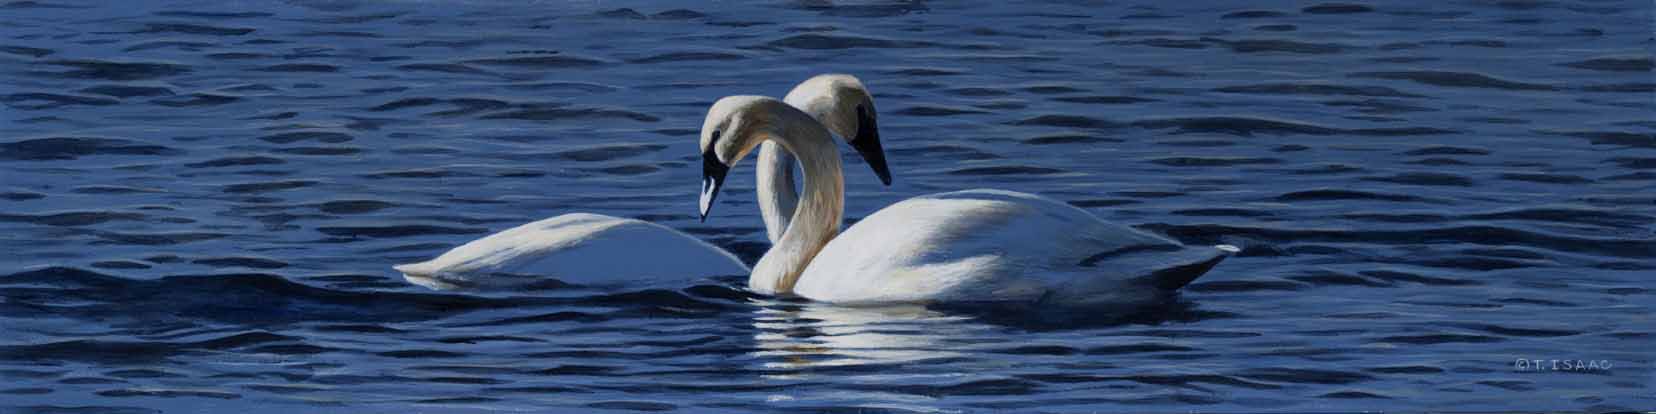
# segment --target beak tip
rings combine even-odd
[[[873,167],[875,173],[884,186],[890,186],[893,181],[893,177],[891,171],[885,161],[884,157],[880,156],[875,161],[870,163]]]
[[[717,198],[718,193],[729,170],[729,166],[719,163],[710,149],[703,154],[703,178],[698,210],[700,222],[705,223],[707,217],[711,211]]]

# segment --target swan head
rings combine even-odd
[[[843,74],[823,74],[811,78],[794,87],[785,97],[785,102],[808,113],[820,122],[829,130],[841,137],[870,165],[883,184],[890,186],[892,179],[878,131],[877,116],[872,96],[860,80],[854,76]]]
[[[702,156],[704,173],[700,198],[700,219],[705,221],[730,169],[753,150],[764,139],[758,139],[769,133],[777,122],[773,111],[780,107],[787,107],[786,103],[762,96],[729,96],[716,101],[709,111],[702,126],[699,146]]]

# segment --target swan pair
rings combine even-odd
[[[871,99],[854,77],[829,77],[821,86],[795,89],[784,101],[758,96],[733,96],[719,99],[708,112],[700,136],[704,175],[699,208],[704,222],[731,168],[760,146],[759,187],[762,212],[773,246],[749,272],[731,255],[682,233],[641,221],[584,214],[562,216],[522,226],[463,245],[429,262],[396,267],[413,282],[465,280],[479,272],[540,273],[562,276],[588,272],[601,275],[687,275],[749,273],[749,289],[766,294],[795,294],[809,299],[844,304],[974,302],[1104,305],[1130,304],[1157,298],[1194,280],[1237,249],[1229,246],[1192,247],[1098,219],[1086,211],[1040,196],[1003,190],[970,190],[914,197],[877,211],[841,234],[844,192],[840,159],[830,128],[846,139],[888,184]],[[803,172],[802,194],[794,195],[791,172],[796,161]],[[633,244],[648,237],[652,244]]]
[[[537,276],[555,276],[566,282],[591,285],[677,281],[689,276],[749,274],[750,269],[731,253],[682,232],[661,225],[640,220],[587,213],[571,213],[528,223],[466,243],[428,261],[394,266],[409,282],[437,290],[486,286],[496,287],[534,283]],[[803,110],[840,135],[863,157],[883,183],[890,185],[891,179],[877,131],[872,98],[858,78],[846,75],[818,75],[799,84],[788,93],[785,101]],[[762,144],[757,168],[758,200],[771,242],[778,240],[797,205],[794,158],[775,144]]]

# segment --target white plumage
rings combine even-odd
[[[585,213],[571,213],[521,225],[459,246],[430,261],[394,266],[410,282],[437,289],[500,284],[511,280],[510,275],[521,275],[553,277],[565,282],[596,285],[621,283],[646,284],[713,275],[742,275],[750,270],[734,255],[694,237],[661,225],[638,220]]]
[[[1055,200],[1019,192],[980,189],[921,196],[905,200],[878,211],[841,233],[816,255],[794,286],[794,293],[815,300],[847,304],[922,302],[1042,302],[1075,305],[1133,303],[1152,299],[1201,275],[1229,254],[1228,250],[1208,246],[1186,247],[1174,241],[1101,220],[1086,211]]]

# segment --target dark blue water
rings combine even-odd
[[[609,410],[709,412],[832,412],[1494,410],[1656,409],[1651,277],[1656,271],[1656,104],[1650,1],[1469,1],[1408,4],[1021,2],[920,4],[409,1],[89,2],[21,0],[0,7],[0,412],[419,412]],[[412,288],[388,268],[521,223],[577,210],[636,217],[682,229],[754,260],[765,248],[749,166],[733,173],[719,217],[696,222],[696,133],[707,105],[725,94],[781,95],[799,80],[824,72],[856,73],[875,93],[896,185],[883,188],[866,168],[847,168],[851,218],[913,195],[983,186],[1039,193],[1192,244],[1231,243],[1246,249],[1189,287],[1177,302],[1132,314],[1022,315],[925,308],[847,309],[755,297],[739,276],[613,291],[549,282],[527,291],[456,293]],[[1556,369],[1551,360],[1588,361],[1588,369]]]

